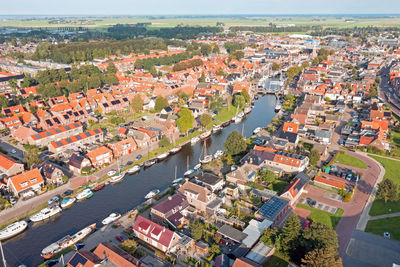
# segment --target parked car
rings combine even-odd
[[[385,238],[390,239],[391,237],[390,233],[388,232],[384,232],[384,234],[383,234]]]
[[[73,192],[73,190],[69,189],[67,190],[60,195],[64,198],[72,194]]]
[[[52,198],[48,200],[48,204],[50,205],[54,203],[57,203],[59,201],[59,197],[57,196],[56,196],[52,197]]]
[[[302,228],[304,229],[309,227],[310,223],[310,222],[311,221],[307,220],[302,224]]]
[[[122,235],[118,235],[115,237],[117,241],[118,240],[120,242],[122,242],[126,240],[126,238]]]
[[[136,160],[140,160],[142,157],[142,155],[140,154],[136,156]]]
[[[316,205],[316,201],[309,198],[306,199],[308,205],[313,207],[314,206]]]
[[[347,175],[346,180],[351,181],[352,179],[352,174],[351,173]]]

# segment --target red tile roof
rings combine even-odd
[[[30,170],[20,174],[14,176],[9,178],[8,183],[8,185],[12,184],[15,189],[16,192],[18,193],[22,191],[32,187],[33,186],[44,183],[44,180],[40,172],[37,168]]]
[[[322,183],[328,185],[338,188],[342,188],[346,185],[344,183],[337,181],[329,179],[322,177],[318,176],[314,178],[314,181]]]
[[[154,241],[166,247],[167,248],[169,248],[173,238],[174,234],[172,231],[164,227],[159,225],[156,223],[141,216],[138,216],[135,222],[133,229],[138,232],[139,232],[147,237],[153,241]]]

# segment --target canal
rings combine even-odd
[[[200,142],[193,146],[189,144],[185,145],[180,152],[149,168],[131,176],[127,175],[121,183],[107,186],[103,190],[96,192],[91,199],[76,204],[51,220],[40,224],[30,224],[29,229],[22,234],[3,243],[5,257],[9,266],[17,266],[21,264],[28,266],[36,266],[44,261],[39,254],[44,247],[68,234],[73,234],[92,223],[96,222],[99,228],[103,219],[113,212],[125,213],[144,201],[144,197],[150,190],[158,188],[162,190],[168,187],[174,179],[175,167],[177,165],[177,177],[182,177],[187,168],[188,157],[190,169],[197,164],[202,151],[202,144]],[[235,130],[242,132],[247,137],[251,136],[253,131],[257,127],[265,127],[275,115],[274,110],[276,99],[274,95],[267,95],[261,97],[256,101],[251,113],[239,124],[231,124],[220,132],[212,135],[207,142],[207,153],[213,153],[223,148],[223,144],[230,133]]]

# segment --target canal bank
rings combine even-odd
[[[144,197],[150,190],[157,189],[163,190],[169,186],[174,179],[176,165],[178,177],[182,177],[187,168],[187,161],[191,167],[197,164],[202,151],[202,143],[200,142],[193,146],[189,144],[185,145],[180,152],[147,169],[143,169],[135,175],[127,175],[121,183],[107,186],[103,190],[96,192],[91,199],[77,203],[69,209],[63,211],[61,215],[55,217],[50,221],[40,224],[31,224],[26,232],[4,243],[5,256],[10,266],[17,266],[22,263],[28,266],[35,266],[43,262],[40,253],[44,247],[68,234],[74,233],[95,222],[100,226],[103,219],[113,212],[125,213],[144,201]],[[257,100],[251,113],[240,124],[231,124],[220,132],[212,135],[206,142],[208,153],[214,153],[218,150],[223,149],[223,144],[231,132],[235,130],[242,132],[247,137],[251,136],[254,128],[267,126],[275,115],[274,111],[276,99],[274,95],[267,95],[261,97]]]

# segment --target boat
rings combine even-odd
[[[39,212],[30,217],[30,220],[33,222],[37,222],[45,220],[61,212],[62,210],[59,206],[55,205],[51,207],[47,207],[43,209]]]
[[[211,155],[207,155],[201,160],[200,161],[201,164],[206,164],[212,161],[213,160],[213,156]]]
[[[119,213],[111,213],[108,217],[103,220],[102,219],[102,224],[105,225],[107,225],[117,220],[121,217],[121,214]]]
[[[94,191],[95,192],[100,190],[104,188],[105,187],[105,183],[100,183],[102,184],[99,184],[92,189],[92,191]]]
[[[44,259],[49,259],[61,252],[72,246],[76,244],[95,231],[96,227],[96,223],[93,224],[88,226],[73,235],[72,236],[68,235],[53,243],[46,247],[42,250],[41,255]]]
[[[249,106],[245,107],[244,112],[244,114],[249,114],[251,112],[251,108],[252,107]]]
[[[78,201],[81,200],[91,198],[89,197],[93,196],[93,192],[88,188],[84,190],[76,196],[76,198]]]
[[[237,120],[237,116],[233,116],[235,117],[232,117],[231,121],[234,122]]]
[[[218,158],[222,156],[224,153],[222,150],[219,150],[214,153],[214,158]]]
[[[193,145],[197,143],[199,140],[200,142],[200,138],[198,137],[193,137],[191,140],[191,144]]]
[[[201,134],[200,135],[200,139],[203,140],[204,140],[210,137],[211,135],[211,131],[207,131]]]
[[[275,108],[275,112],[279,112],[282,107],[281,103],[279,102],[277,102]]]
[[[110,179],[110,183],[116,183],[121,182],[124,177],[124,174],[120,173],[118,173],[118,174],[114,176]]]
[[[201,164],[200,163],[194,166],[194,170],[197,170],[201,168]]]
[[[153,198],[153,197],[157,195],[160,191],[159,189],[156,189],[151,191],[144,197],[147,199]]]
[[[169,156],[169,152],[165,152],[157,156],[157,159],[161,161],[162,160],[163,160]]]
[[[71,206],[72,206],[73,202],[74,204],[76,200],[77,199],[73,197],[71,198],[67,198],[62,200],[60,204],[61,208],[65,209]]]
[[[149,167],[155,164],[157,162],[154,160],[149,160],[144,163],[144,167]]]
[[[226,127],[230,125],[231,121],[229,121],[229,120],[225,122],[220,125],[225,128]]]
[[[213,133],[216,133],[222,130],[222,129],[221,125],[215,125],[212,130]]]
[[[180,151],[182,148],[181,146],[178,146],[170,150],[170,153],[174,154]]]
[[[257,134],[263,129],[260,127],[258,127],[254,129],[253,134]]]
[[[111,170],[106,174],[110,177],[116,174],[117,173],[116,170]]]
[[[171,182],[174,184],[182,183],[180,182],[184,181],[184,178],[178,178],[174,180]]]
[[[25,230],[28,226],[28,224],[26,221],[22,220],[14,223],[8,226],[0,232],[0,241],[8,239],[19,234]]]
[[[194,170],[192,169],[187,170],[184,174],[184,176],[191,176],[189,175],[193,174]]]
[[[136,165],[134,166],[127,171],[128,173],[129,174],[133,174],[139,171],[140,171],[140,166],[138,165]]]

